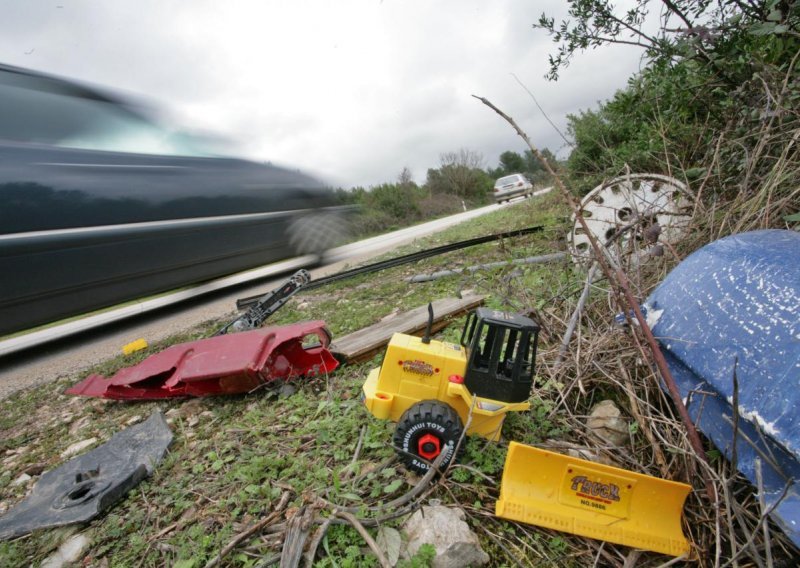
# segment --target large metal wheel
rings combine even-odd
[[[681,237],[687,225],[692,202],[691,195],[685,184],[673,178],[656,174],[631,174],[613,179],[596,187],[585,196],[581,203],[581,212],[590,231],[602,246],[619,252],[635,250],[645,252],[654,243],[653,234],[667,242],[674,242]],[[590,241],[579,221],[573,216],[573,228],[568,236],[568,244],[574,259],[578,262],[589,262],[593,257]]]
[[[457,412],[451,406],[436,400],[426,400],[413,405],[402,415],[396,427],[393,439],[394,446],[404,464],[411,470],[421,474],[427,473],[433,463],[442,452],[446,453],[440,466],[442,470],[458,457],[454,451],[463,431],[463,425]],[[461,453],[463,447],[458,450]]]

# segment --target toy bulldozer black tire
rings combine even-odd
[[[405,411],[398,422],[393,437],[394,446],[402,462],[411,470],[422,475],[428,472],[432,464],[441,452],[448,452],[439,467],[443,471],[450,463],[459,457],[453,454],[463,431],[463,424],[457,412],[451,406],[436,400],[427,400],[416,403]],[[463,443],[458,453],[463,453]]]

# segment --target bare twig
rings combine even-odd
[[[329,527],[336,516],[338,510],[334,509],[330,517],[329,517],[323,521],[315,532],[306,552],[305,556],[306,566],[310,568],[313,565],[317,550]]]
[[[593,263],[588,272],[583,290],[579,298],[575,309],[570,319],[566,330],[564,334],[557,358],[554,364],[555,371],[558,371],[566,355],[572,336],[579,321],[589,295],[598,267],[597,263]]]
[[[533,94],[521,80],[514,73],[510,73],[518,83],[529,95],[537,107],[544,117],[567,145],[571,147],[575,147],[575,144],[569,140],[555,124],[541,106],[536,98]]]
[[[392,568],[390,564],[383,553],[380,548],[372,537],[367,531],[361,522],[352,514],[345,511],[337,511],[336,515],[350,523],[359,533],[376,556],[382,568]]]
[[[731,465],[733,470],[737,470],[738,453],[737,449],[739,425],[739,387],[737,373],[738,356],[734,360],[732,376],[732,386],[733,390],[732,397],[733,428],[731,452]]]
[[[658,344],[631,291],[630,284],[624,271],[606,254],[606,250],[600,246],[582,215],[580,206],[546,159],[533,145],[528,137],[511,118],[485,98],[473,96],[492,109],[507,121],[526,143],[552,177],[583,229],[595,254],[595,258],[611,283],[616,281],[617,291],[626,301],[628,309],[632,310],[650,349],[651,354],[686,429],[688,437],[697,459],[703,463],[707,463],[704,449],[698,433],[691,419]],[[705,468],[701,469],[708,499],[713,502],[715,492]]]
[[[786,496],[794,481],[790,479],[785,485],[781,493],[774,503],[768,508],[764,510],[751,536],[745,544],[745,546],[740,549],[737,555],[728,560],[721,568],[726,568],[732,565],[736,565],[738,558],[749,544],[755,539],[762,524],[767,522],[769,516],[772,512],[783,500]]]
[[[355,465],[359,457],[360,453],[363,443],[367,428],[364,424],[361,429],[358,441],[352,458],[341,477],[342,481],[346,480],[353,474]]]
[[[288,502],[290,495],[289,491],[284,491],[275,510],[263,519],[252,525],[232,539],[216,556],[206,563],[205,568],[211,568],[219,564],[224,557],[228,554],[240,543],[259,531],[279,517]]]
[[[757,484],[759,506],[763,517],[766,512],[766,506],[762,473],[762,466],[760,458],[755,458],[754,462],[754,466]],[[764,522],[762,525],[766,557],[766,566],[773,566],[773,561],[771,547],[771,542],[768,523]]]

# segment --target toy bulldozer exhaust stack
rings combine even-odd
[[[362,389],[365,406],[377,418],[397,422],[392,442],[402,461],[412,470],[424,474],[441,455],[440,467],[444,469],[457,458],[458,443],[463,433],[498,440],[507,412],[529,410],[539,327],[530,318],[480,307],[467,317],[459,345],[430,339],[430,331],[422,338],[396,333],[388,345],[381,368],[372,369]],[[512,442],[505,462],[500,498],[496,505],[496,516],[675,556],[689,554],[690,548],[681,531],[681,512],[690,486],[534,448]]]

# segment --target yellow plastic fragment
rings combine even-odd
[[[520,444],[511,441],[504,468],[500,496],[496,504],[496,516],[641,549],[677,556],[689,554],[691,548],[680,527],[683,505],[691,487],[685,484],[661,479]]]
[[[133,353],[147,348],[148,345],[145,339],[141,338],[127,344],[122,347],[122,351],[124,355],[129,355]]]

